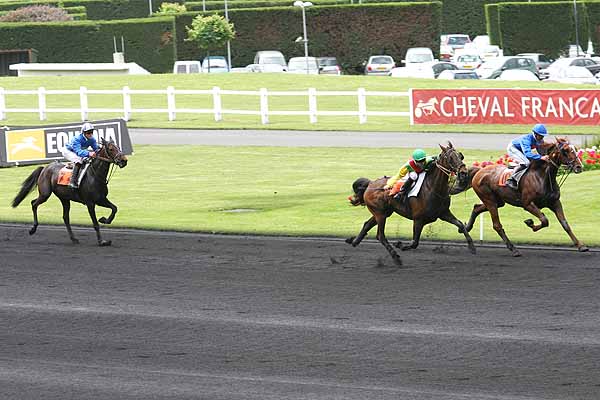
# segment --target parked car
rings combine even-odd
[[[517,54],[517,56],[529,57],[533,59],[538,69],[538,71],[547,68],[554,60],[541,53],[519,53],[521,54]]]
[[[203,59],[202,64],[202,73],[219,73],[228,72],[229,70],[228,64],[226,59],[222,56],[208,56]]]
[[[544,79],[551,78],[556,74],[558,70],[573,66],[585,67],[594,75],[600,72],[600,64],[591,58],[585,57],[574,57],[572,58],[562,58],[555,61],[546,68],[540,71],[540,76]]]
[[[503,71],[514,69],[522,69],[531,71],[539,79],[538,71],[534,62],[531,58],[525,57],[510,56],[508,57],[500,57],[484,62],[476,71],[482,79],[497,79]]]
[[[440,60],[446,61],[450,61],[452,58],[456,49],[460,49],[464,48],[465,44],[471,42],[469,36],[465,34],[447,34],[441,36],[440,41]]]
[[[294,57],[289,59],[288,66],[288,73],[305,74],[312,74],[314,75],[319,74],[319,68],[316,57]]]
[[[389,74],[391,77],[410,78],[415,78],[436,79],[444,70],[458,70],[458,67],[452,63],[440,61],[433,61],[435,62],[430,62],[418,64],[412,64],[407,67],[395,68],[391,70]]]
[[[342,71],[341,67],[337,61],[336,57],[317,57],[317,61],[319,68],[319,74],[341,75]]]
[[[201,73],[201,65],[199,61],[175,61],[173,68],[173,74],[182,74]]]
[[[479,77],[475,71],[463,70],[447,70],[449,69],[443,71],[438,75],[438,79],[443,80],[448,80],[469,79],[479,79]]]
[[[505,81],[539,81],[539,78],[532,72],[528,70],[522,69],[509,69],[504,71],[503,71],[497,79]]]
[[[455,62],[454,62],[459,69],[466,69],[473,70],[478,68],[483,62],[480,57],[476,54],[463,54],[456,57]]]
[[[556,73],[546,80],[548,82],[553,82],[573,84],[599,84],[598,79],[586,68],[582,66],[568,66],[568,67],[557,70]]]
[[[414,48],[409,48],[406,53],[405,58],[401,62],[407,66],[407,67],[411,64],[415,64],[427,62],[433,62],[435,59],[432,51],[430,48],[420,47]]]
[[[503,57],[503,51],[499,46],[495,45],[487,45],[489,46],[484,46],[479,48],[479,55],[480,57],[484,62],[488,60],[494,59],[499,57]]]
[[[255,54],[254,63],[262,66],[279,65],[283,71],[287,71],[287,64],[283,55],[280,51],[269,50],[267,51],[259,51]],[[272,72],[272,68],[266,67],[261,67],[262,72]]]
[[[370,57],[367,62],[365,68],[365,75],[388,75],[391,70],[395,67],[395,63],[392,57],[387,55],[376,55]]]

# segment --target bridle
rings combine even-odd
[[[558,184],[560,188],[574,169],[576,164],[580,162],[578,157],[574,158],[574,159],[567,162],[562,161],[561,158],[566,156],[565,152],[565,148],[568,148],[576,154],[575,147],[567,142],[556,142],[556,149],[552,151],[549,155],[548,162],[554,166],[558,171],[562,165],[566,165],[567,173],[562,175],[560,181]],[[556,153],[560,160],[556,163],[553,159],[553,154]],[[552,182],[549,183],[552,184]]]
[[[104,182],[108,185],[109,182],[114,172],[114,168],[118,163],[123,153],[120,149],[116,154],[112,155],[108,152],[108,147],[112,142],[105,142],[96,156],[95,159],[105,162],[110,164],[110,170]],[[101,156],[100,154],[101,152],[105,153],[107,157]],[[93,167],[93,163],[89,166]],[[115,148],[119,148],[115,146]]]
[[[454,168],[450,167],[446,167],[441,164],[442,160],[446,160],[449,165],[448,154],[449,152],[453,150],[454,152],[458,153],[453,147],[449,147],[442,151],[442,153],[439,158],[436,159],[435,164],[437,168],[438,168],[445,174],[449,177],[457,174],[462,165],[462,164],[457,167]]]

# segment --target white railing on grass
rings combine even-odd
[[[360,88],[355,91],[318,91],[314,88],[301,91],[269,91],[265,88],[255,91],[245,91],[223,90],[218,87],[214,87],[209,90],[180,90],[170,86],[163,90],[134,90],[126,86],[119,90],[92,90],[82,86],[77,90],[47,90],[43,87],[33,90],[13,90],[0,88],[0,120],[6,119],[8,113],[39,113],[40,122],[46,120],[48,113],[80,113],[82,120],[87,120],[89,113],[122,113],[124,120],[128,120],[136,113],[166,113],[170,122],[175,120],[178,113],[190,113],[213,114],[215,121],[221,121],[224,114],[251,115],[260,116],[262,124],[268,124],[270,115],[305,115],[309,117],[310,123],[317,123],[319,116],[357,116],[360,124],[367,123],[367,116],[379,116],[410,117],[410,111],[367,111],[367,97],[410,97],[410,91],[404,92],[370,91]],[[308,111],[275,111],[269,109],[269,96],[308,96]],[[354,111],[330,110],[318,110],[318,98],[322,96],[349,96],[357,98],[358,110]],[[254,96],[259,98],[259,110],[248,110],[222,109],[222,96]],[[213,108],[176,108],[176,95],[189,95],[212,96]],[[167,108],[133,108],[131,97],[145,95],[166,95]],[[122,108],[90,108],[88,104],[88,95],[120,95],[122,99]],[[38,108],[6,108],[6,97],[14,95],[37,95],[38,101]],[[79,108],[66,108],[48,107],[46,97],[55,95],[79,95]]]

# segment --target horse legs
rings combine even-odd
[[[100,223],[105,224],[109,224],[113,221],[115,216],[117,212],[117,206],[115,205],[106,198],[97,201],[96,204],[103,207],[111,209],[111,213],[108,219],[102,216],[99,220]]]
[[[467,231],[465,225],[461,221],[456,218],[450,210],[446,210],[448,211],[442,214],[439,218],[458,227],[458,232],[463,233],[467,241],[469,250],[473,254],[477,253],[472,239]]]
[[[466,232],[470,232],[472,230],[476,217],[482,213],[483,212],[488,211],[488,209],[485,204],[477,204],[473,206],[473,208],[472,213],[468,222],[466,226],[465,227]]]
[[[419,243],[421,234],[424,226],[425,226],[425,224],[422,220],[418,219],[414,219],[416,220],[413,220],[413,238],[411,244],[402,246],[400,250],[404,251],[417,248]]]
[[[549,225],[549,222],[547,218],[537,206],[532,202],[527,205],[523,208],[535,216],[541,221],[540,225],[535,225],[532,219],[528,219],[523,222],[535,232]]]
[[[70,238],[71,240],[74,244],[78,244],[79,243],[78,239],[75,238],[71,228],[70,221],[70,200],[60,198],[63,208],[63,220],[64,222]]]
[[[35,199],[31,201],[32,209],[34,220],[33,226],[32,227],[29,232],[30,236],[37,232],[36,231],[39,224],[38,221],[37,208],[42,204],[47,201],[50,196],[50,194],[45,194],[40,192],[38,197]]]
[[[96,215],[95,208],[95,204],[93,203],[88,203],[87,206],[90,217],[93,223],[93,225],[97,235],[97,239],[99,246],[109,246],[111,245],[111,241],[107,241],[102,239],[101,237],[99,225]]]
[[[495,206],[488,205],[487,208],[491,216],[493,223],[493,227],[494,229],[502,239],[515,258],[521,256],[520,252],[518,251],[507,237],[499,218],[498,212],[498,208]]]
[[[395,263],[401,266],[402,262],[399,255],[394,249],[385,236],[385,227],[387,216],[379,214],[374,216],[377,222],[378,227],[377,232],[377,238],[380,242],[387,250],[393,259]]]
[[[352,237],[346,239],[346,243],[350,244],[354,247],[358,246],[358,244],[362,241],[369,231],[371,229],[377,224],[375,217],[371,217],[370,219],[365,222],[360,232],[356,238]]]
[[[590,249],[582,243],[584,242],[579,241],[574,234],[571,229],[566,219],[560,200],[557,200],[555,204],[551,208],[563,228],[567,233],[573,242],[580,252],[584,252]]]

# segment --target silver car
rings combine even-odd
[[[370,57],[365,67],[365,75],[380,75],[387,76],[390,72],[395,66],[395,63],[392,57],[387,55],[378,55]]]

